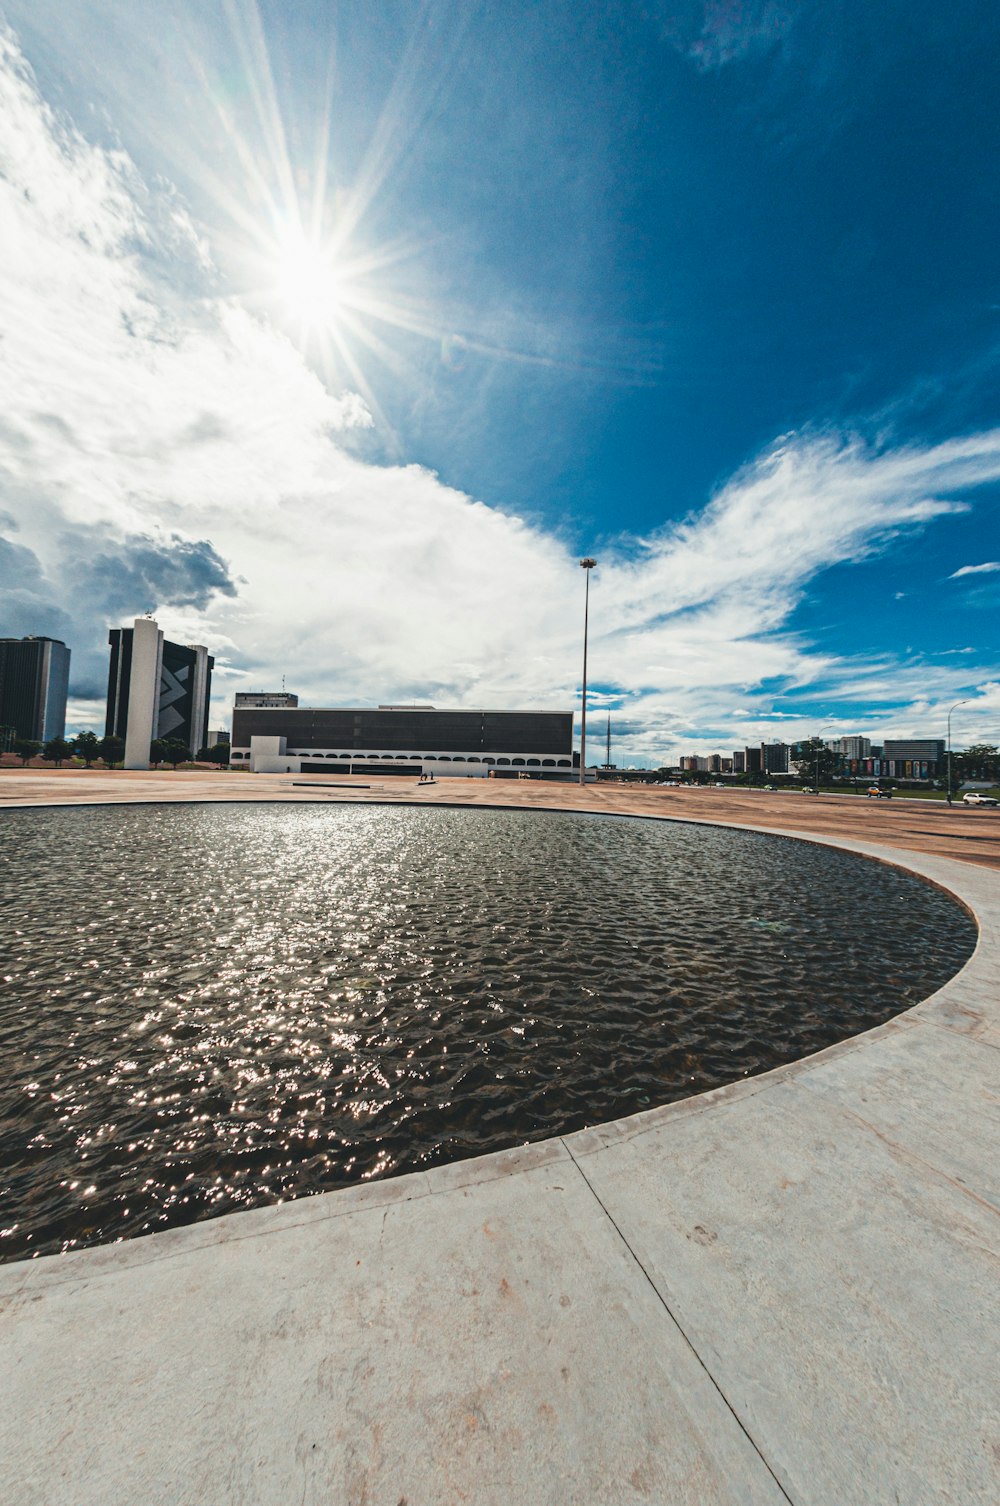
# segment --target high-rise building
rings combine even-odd
[[[844,758],[855,760],[871,757],[872,749],[871,740],[865,737],[852,735],[840,738],[837,745],[837,749]]]
[[[52,738],[64,736],[70,659],[72,653],[61,640],[38,636],[19,639],[0,637],[0,726],[12,728],[15,737],[46,742]]]
[[[132,628],[112,629],[109,634],[110,658],[106,723],[106,735],[117,735],[125,741],[124,768],[148,768],[150,745],[155,738],[182,742],[193,757],[205,743],[214,659],[203,645],[180,645],[167,640],[152,618],[138,618]]]
[[[761,766],[763,771],[770,773],[787,773],[789,769],[789,746],[780,741],[768,744],[762,743],[760,747]]]

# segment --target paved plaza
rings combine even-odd
[[[947,806],[935,801],[899,798],[885,803],[851,795],[804,795],[796,791],[773,792],[745,788],[667,787],[609,784],[587,785],[456,778],[420,785],[414,778],[294,775],[252,775],[241,772],[180,771],[24,770],[9,766],[0,769],[0,806],[92,803],[204,801],[317,801],[508,806],[578,810],[737,825],[877,843],[1000,868],[1000,812]]]
[[[344,788],[300,788],[298,776],[2,770],[0,805],[177,800],[379,800],[532,806],[715,822],[804,835],[906,866],[957,894],[979,919],[980,945],[967,967],[933,997],[877,1029],[791,1066],[634,1117],[512,1151],[94,1249],[0,1266],[0,1499],[12,1506],[124,1506],[205,1502],[217,1506],[509,1506],[771,1506],[994,1506],[1000,1498],[1000,1240],[1000,812],[764,792],[560,786],[498,781],[343,781]]]

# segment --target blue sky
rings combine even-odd
[[[994,108],[1000,13],[993,4],[716,2],[268,3],[0,0],[6,26],[0,113],[0,396],[0,630],[64,635],[74,650],[73,717],[80,726],[101,720],[107,627],[152,607],[169,633],[217,651],[217,718],[236,689],[281,681],[315,704],[424,698],[439,704],[569,705],[578,691],[582,552],[594,552],[592,666],[597,706],[611,708],[619,761],[636,763],[816,731],[940,735],[954,700],[956,741],[1000,738],[1000,419],[997,396],[1000,113]]]

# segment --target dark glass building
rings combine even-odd
[[[137,689],[142,690],[142,736],[138,741],[146,750],[137,749],[137,757],[148,762],[148,745],[154,738],[181,741],[194,756],[203,745],[207,734],[213,660],[204,647],[177,644],[165,639],[153,623],[137,620],[143,640],[141,650],[136,649],[136,628],[112,629],[109,633],[110,656],[105,735],[116,735],[128,742],[130,715],[136,709],[130,704]]]
[[[27,637],[22,639],[0,638],[0,726],[12,729],[13,737],[44,742],[64,735],[70,659],[71,652],[62,641],[44,637]]]
[[[565,711],[440,710],[432,707],[319,708],[271,708],[235,706],[233,714],[232,763],[263,772],[323,771],[392,772],[386,764],[399,764],[399,772],[430,771],[477,774],[536,770],[553,776],[573,770],[573,712]]]

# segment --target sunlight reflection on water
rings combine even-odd
[[[881,1021],[931,992],[964,962],[976,942],[973,921],[944,894],[894,869],[803,843],[739,831],[539,813],[372,808],[208,806],[0,812],[5,927],[0,938],[0,1039],[6,1068],[0,1092],[0,1249],[6,1259],[113,1239],[497,1149],[633,1112],[792,1060]]]

